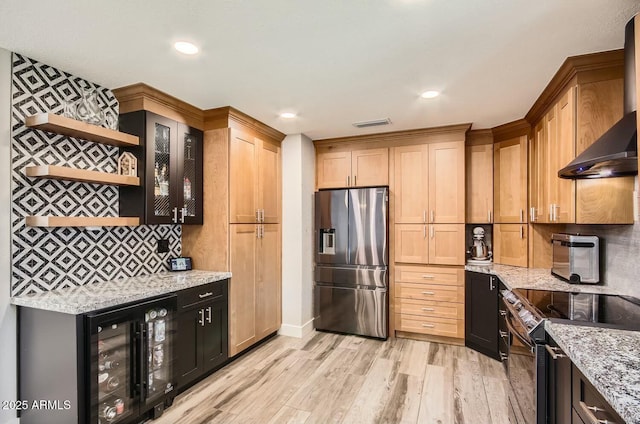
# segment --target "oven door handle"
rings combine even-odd
[[[511,322],[510,317],[508,315],[505,321],[508,328],[510,332],[514,334],[519,340],[533,352],[534,348],[532,344],[521,335],[515,328]]]

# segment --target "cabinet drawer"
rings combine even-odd
[[[410,299],[404,299],[400,298],[396,300],[396,311],[401,314],[408,315],[413,315],[423,317],[435,317],[453,319],[464,319],[464,304],[460,303],[454,303],[433,301]]]
[[[464,320],[451,319],[434,317],[420,317],[412,315],[400,314],[396,314],[396,330],[417,333],[441,336],[456,338],[460,338],[464,337]]]
[[[228,280],[223,280],[183,290],[177,292],[178,299],[177,300],[179,310],[186,308],[203,301],[209,301],[223,297],[227,289],[227,284]]]
[[[464,287],[458,286],[452,286],[428,284],[402,283],[396,283],[396,298],[425,300],[464,303]]]
[[[395,277],[395,282],[412,283],[437,284],[445,285],[462,286],[464,281],[464,269],[434,267],[410,266],[400,265],[396,266]]]
[[[608,422],[612,424],[625,422],[613,409],[609,404],[574,365],[572,369],[573,390],[572,391],[572,406],[584,422]]]

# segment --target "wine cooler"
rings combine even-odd
[[[102,424],[113,423],[123,424],[142,421],[143,416],[158,417],[175,396],[175,317],[177,306],[176,296],[169,296],[133,306],[87,315],[87,328],[90,334],[90,367],[88,387],[90,387],[89,412],[90,422]]]

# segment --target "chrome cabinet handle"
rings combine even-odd
[[[507,311],[505,310],[499,310],[499,314],[502,316],[506,316],[507,315]]]
[[[430,226],[430,238],[433,239],[434,237],[435,231],[433,226],[434,225]]]
[[[435,309],[433,308],[423,307],[422,310],[425,311],[435,311]]]
[[[615,424],[614,422],[606,420],[602,420],[597,418],[594,413],[598,412],[605,411],[604,409],[593,406],[589,406],[582,401],[579,402],[580,406],[585,412],[588,418],[590,423],[605,424]]]
[[[520,209],[520,222],[524,222],[524,210],[522,209]]]
[[[426,227],[428,226],[424,225],[423,228],[423,238],[426,239]]]
[[[494,278],[492,277],[490,277],[490,291],[492,291],[496,288],[494,284]]]
[[[354,175],[354,186],[357,186],[357,175]]]
[[[520,227],[520,238],[523,239],[524,237],[524,229],[522,225]]]
[[[426,223],[426,210],[423,210],[423,223]]]
[[[434,223],[435,217],[435,211],[433,210],[432,209],[430,213],[431,217],[431,223]]]
[[[256,238],[260,238],[259,225],[256,225],[255,231],[256,233]]]
[[[422,294],[429,295],[434,295],[436,294],[432,291],[423,291]]]
[[[173,217],[172,222],[176,223],[178,222],[177,215],[177,207],[174,207],[173,210]]]
[[[212,322],[212,308],[211,306],[207,308],[207,314],[208,316],[207,321],[210,325]]]
[[[198,323],[202,326],[204,326],[204,309],[200,309],[199,312],[200,319],[199,319]]]
[[[259,209],[256,209],[255,216],[256,223],[257,221],[258,223],[260,219],[259,214]]]
[[[350,186],[350,176],[347,176],[347,186]]]
[[[261,222],[264,222],[265,220],[265,210],[263,209],[261,209]]]
[[[186,207],[184,207],[180,209],[180,223],[184,223],[185,219],[186,211]]]
[[[488,210],[487,217],[487,222],[490,223],[491,223],[491,212],[492,211]]]
[[[436,278],[432,275],[425,274],[421,276],[423,277],[421,278],[426,279],[432,279]]]
[[[557,352],[560,350],[558,347],[553,347],[549,345],[545,345],[545,348],[553,360],[557,360],[559,358],[563,358],[568,357],[564,354],[560,353]]]
[[[205,293],[199,294],[199,298],[201,299],[209,297],[213,295],[213,293],[211,292],[207,292]]]
[[[507,338],[509,333],[505,331],[501,330],[499,330],[499,336],[502,338]]]
[[[531,222],[535,222],[535,209],[536,208],[532,207],[530,209],[530,218]]]
[[[549,220],[552,221],[553,221],[553,206],[551,203],[549,206]]]
[[[427,324],[423,323],[422,326],[422,327],[431,328],[435,328],[435,325],[431,324]]]
[[[261,225],[261,238],[264,238],[265,232],[265,230],[264,225]]]
[[[504,361],[508,360],[508,355],[500,351],[499,354],[502,361]]]

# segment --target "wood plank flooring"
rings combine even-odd
[[[173,406],[150,424],[241,424],[390,423],[413,424],[508,424],[506,389],[506,378],[501,363],[464,347],[402,339],[383,341],[314,331],[304,339],[279,336],[215,373],[175,399]]]

